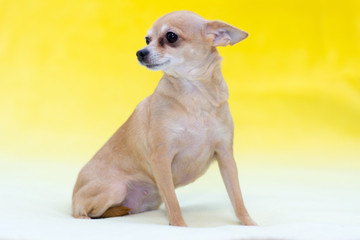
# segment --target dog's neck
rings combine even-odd
[[[215,72],[219,72],[221,76],[221,69],[220,64],[222,59],[219,54],[216,48],[214,46],[210,51],[201,58],[203,60],[197,60],[196,62],[192,61],[183,61],[179,66],[173,66],[169,69],[164,70],[164,75],[178,79],[184,79],[192,81],[201,81],[206,82],[212,79]]]
[[[216,50],[208,55],[205,61],[204,61],[197,66],[193,66],[185,75],[174,74],[166,72],[160,81],[156,91],[176,98],[180,102],[184,105],[194,105],[194,101],[202,108],[209,104],[213,106],[219,106],[226,102],[229,96],[227,86],[222,76],[220,63],[222,59]]]

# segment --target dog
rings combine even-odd
[[[216,47],[236,44],[248,36],[246,32],[220,21],[209,21],[190,11],[176,11],[163,16],[156,21],[145,38],[147,46],[136,53],[139,63],[152,71],[161,70],[164,74],[154,92],[140,103],[129,118],[82,169],[79,174],[73,192],[72,204],[73,218],[101,218],[119,216],[158,209],[161,203],[164,202],[168,213],[169,224],[175,226],[186,226],[175,192],[175,188],[191,183],[204,174],[212,161],[216,159],[229,196],[236,214],[243,225],[256,225],[246,210],[239,185],[237,169],[233,154],[233,122],[228,103],[228,89],[221,72],[220,64],[221,60]]]

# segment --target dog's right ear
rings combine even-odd
[[[206,38],[210,41],[212,41],[212,45],[216,47],[219,46],[227,46],[228,44],[233,45],[247,38],[248,34],[248,33],[221,21],[209,21],[205,23],[205,28],[204,33]]]

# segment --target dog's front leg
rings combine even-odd
[[[151,165],[154,176],[163,201],[164,201],[168,214],[169,224],[175,226],[187,226],[182,216],[180,206],[176,196],[171,169],[171,163],[174,155],[169,156],[166,150],[164,151],[158,151],[154,154],[152,154],[151,159]]]
[[[240,221],[245,225],[257,225],[251,218],[248,213],[243,200],[239,184],[237,168],[235,160],[234,160],[232,148],[219,148],[216,152],[218,163],[221,173],[224,182],[229,196],[236,214]]]

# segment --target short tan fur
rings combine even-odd
[[[221,60],[216,47],[236,44],[247,37],[247,33],[221,21],[208,21],[190,11],[176,11],[168,14],[158,19],[148,33],[147,37],[148,45],[136,53],[140,64],[152,70],[162,70],[164,74],[153,94],[141,101],[130,117],[83,168],[80,172],[73,193],[73,216],[77,218],[96,218],[117,216],[142,212],[157,209],[164,201],[168,214],[169,224],[176,226],[186,226],[174,189],[192,182],[205,173],[213,159],[217,161],[228,193],[237,216],[244,225],[255,225],[245,207],[239,185],[236,165],[233,155],[233,122],[228,103],[228,89],[221,72],[220,64]]]

